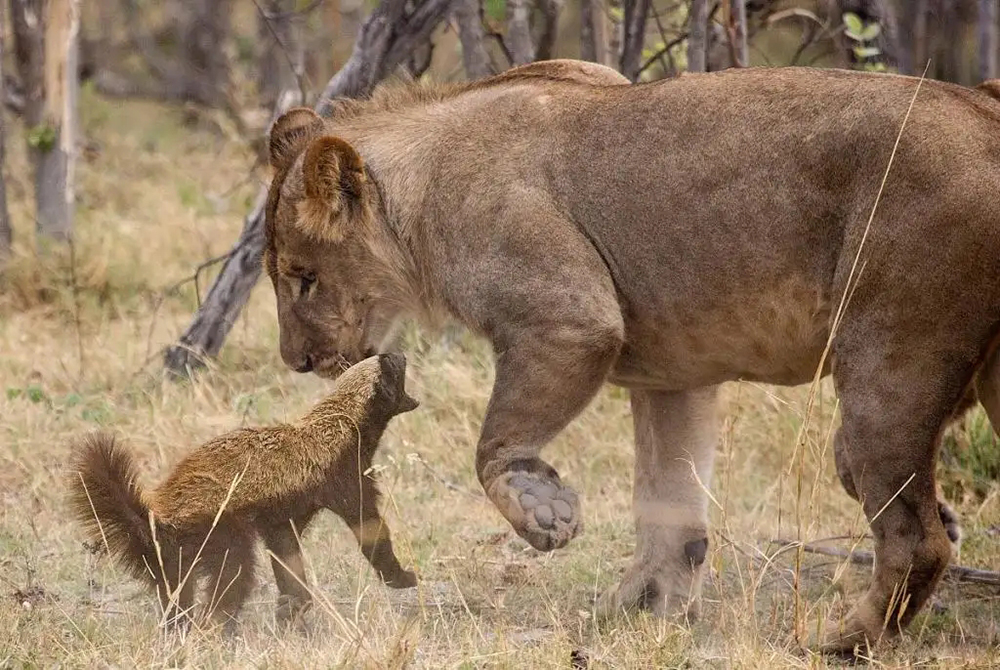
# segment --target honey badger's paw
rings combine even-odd
[[[544,552],[563,547],[583,529],[578,496],[575,491],[562,485],[558,479],[535,472],[511,471],[498,476],[488,487],[487,494],[519,535],[535,548]]]

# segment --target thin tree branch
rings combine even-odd
[[[858,565],[872,565],[876,559],[873,552],[858,550],[853,551],[832,547],[827,547],[812,543],[803,543],[779,538],[771,540],[770,543],[785,547],[796,547],[800,545],[805,552],[814,554],[847,559],[852,563]],[[958,565],[948,565],[943,578],[960,583],[971,583],[1000,586],[1000,572],[977,569]]]

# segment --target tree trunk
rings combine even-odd
[[[639,78],[642,52],[645,38],[646,24],[651,0],[624,0],[623,4],[624,14],[624,29],[622,49],[619,65],[619,71],[633,82]]]
[[[245,219],[243,231],[201,306],[177,344],[169,348],[165,355],[165,368],[177,374],[188,374],[190,370],[204,365],[204,358],[216,356],[248,299],[261,271],[261,257],[264,241],[265,205],[268,187],[264,185],[259,191],[254,209]],[[425,0],[408,15],[404,11],[406,0],[383,0],[361,26],[350,58],[328,83],[316,106],[317,112],[326,115],[332,109],[331,100],[340,96],[357,97],[365,94],[403,62],[415,48],[427,42],[434,29],[444,20],[451,8],[451,0]]]
[[[542,12],[542,20],[541,29],[537,41],[533,61],[550,60],[553,56],[553,52],[558,32],[558,21],[562,6],[562,0],[539,0]]]
[[[229,34],[232,0],[184,0],[185,10],[182,21],[178,28],[181,44],[183,85],[186,99],[214,108],[225,109],[229,107],[229,88],[230,80],[229,63],[223,48]]]
[[[929,9],[927,0],[916,0],[916,5],[913,16],[913,35],[912,40],[913,62],[913,74],[922,73],[927,66],[931,49],[929,44],[927,27]]]
[[[454,14],[458,27],[458,31],[462,49],[462,57],[467,79],[474,80],[493,75],[493,69],[484,42],[484,32],[482,22],[482,9],[481,0],[457,0],[454,4]]]
[[[1000,51],[1000,37],[998,23],[998,0],[978,0],[979,10],[978,22],[979,26],[979,78],[984,80],[997,78],[998,64],[998,51]]]
[[[690,10],[688,31],[687,54],[688,72],[706,72],[708,21],[708,0],[692,0]]]
[[[0,269],[5,260],[9,257],[13,239],[6,194],[5,180],[3,176],[3,169],[5,165],[5,143],[6,125],[2,109],[0,109]],[[0,29],[0,65],[4,60],[4,31]],[[2,66],[0,66],[0,100],[5,99],[4,80],[2,73]],[[0,28],[5,25],[3,18],[4,10],[3,3],[0,1]]]
[[[512,60],[512,65],[522,65],[534,61],[534,50],[532,42],[529,22],[531,10],[529,0],[507,0],[506,4],[507,18],[507,34],[505,42]]]
[[[605,16],[605,8],[603,0],[581,0],[581,59],[598,63],[602,65],[609,65],[608,53],[607,22]]]
[[[300,42],[296,37],[292,20],[295,4],[292,0],[264,0],[259,6],[257,13],[258,26],[257,31],[258,40],[263,46],[259,59],[259,92],[261,104],[271,109],[275,107],[280,96],[285,91],[299,88],[299,79],[302,75],[304,53]]]
[[[747,16],[745,0],[730,0],[730,33],[734,67],[747,67],[749,63],[749,58],[747,34]]]
[[[76,134],[76,115],[78,84],[77,46],[79,27],[79,0],[11,0],[12,24],[14,28],[16,58],[25,90],[25,122],[30,154],[34,170],[37,231],[40,237],[66,241],[71,235],[73,208],[73,159]]]

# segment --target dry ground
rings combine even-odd
[[[114,566],[89,554],[64,510],[64,468],[68,439],[102,425],[127,435],[151,484],[158,481],[187,448],[231,427],[294,418],[323,395],[327,382],[289,372],[279,360],[272,290],[262,282],[216,365],[190,382],[169,381],[160,373],[158,351],[182,330],[195,305],[194,284],[163,293],[205,259],[227,251],[257,186],[249,150],[206,119],[191,123],[180,110],[139,103],[111,103],[84,92],[84,133],[91,147],[80,167],[80,203],[75,263],[63,253],[38,262],[29,246],[30,226],[20,225],[18,254],[0,286],[0,667],[257,667],[570,668],[572,652],[585,654],[591,667],[823,667],[834,662],[798,652],[794,633],[858,596],[868,571],[836,559],[802,556],[769,543],[774,538],[813,540],[867,532],[858,508],[837,484],[829,438],[837,407],[828,382],[822,386],[816,415],[798,441],[808,390],[733,384],[725,388],[725,423],[714,481],[713,530],[704,618],[692,628],[640,616],[617,627],[595,627],[589,612],[594,595],[615,581],[630,556],[631,425],[625,393],[609,387],[547,451],[549,459],[582,494],[586,529],[567,549],[541,555],[517,538],[481,493],[473,471],[473,449],[491,381],[490,352],[480,343],[462,336],[450,345],[409,336],[410,387],[423,406],[392,424],[377,459],[388,494],[388,516],[401,558],[418,569],[422,587],[404,594],[382,588],[361,558],[346,527],[332,515],[323,516],[304,540],[320,605],[311,613],[308,635],[274,633],[272,612],[275,593],[268,571],[244,618],[240,637],[227,643],[198,630],[181,640],[161,633],[153,600]],[[876,655],[873,664],[889,666],[986,667],[998,663],[998,589],[945,584],[937,608],[922,615],[899,647]],[[1000,498],[995,478],[999,449],[978,413],[951,435],[946,489],[963,516],[967,537],[960,559],[966,565],[997,569]],[[8,182],[17,222],[31,222],[20,129],[14,128]]]

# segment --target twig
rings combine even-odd
[[[778,538],[769,541],[771,543],[786,547],[800,547],[804,552],[814,554],[848,559],[853,564],[870,566],[875,562],[875,556],[873,552],[861,550],[852,551],[834,547],[826,547],[811,543],[803,543]],[[957,565],[949,565],[946,569],[944,576],[947,580],[959,583],[970,583],[1000,586],[1000,572],[996,572]]]
[[[301,9],[282,12],[275,12],[264,10],[258,6],[262,16],[269,21],[274,20],[283,20],[295,18],[308,14],[323,4],[326,0],[314,0],[308,5]]]
[[[413,454],[414,459],[424,466],[430,474],[447,488],[451,490],[465,494],[474,497],[484,497],[482,492],[470,490],[446,479],[441,475],[419,454]]]
[[[641,66],[639,70],[640,74],[650,67],[655,61],[661,58],[666,54],[669,54],[669,50],[688,39],[688,33],[685,32],[667,44],[648,58]]]
[[[79,297],[79,290],[76,273],[76,266],[75,243],[71,236],[69,240],[71,287],[74,304],[74,317],[78,348],[79,364],[79,371],[80,379],[84,378],[85,370],[85,362],[82,329],[81,307]]]
[[[159,310],[166,298],[175,294],[181,287],[190,282],[195,282],[196,300],[200,309],[201,303],[199,277],[200,273],[213,265],[226,260],[232,255],[233,249],[222,255],[208,259],[197,266],[194,273],[161,290],[154,307],[147,336],[147,345],[146,349],[147,359],[142,368],[149,363],[152,338]]]
[[[292,73],[295,78],[301,97],[303,101],[307,99],[307,90],[304,76],[299,63],[296,63],[287,47],[283,42],[277,31],[272,24],[272,20],[281,20],[280,16],[277,18],[273,17],[263,9],[257,0],[253,0],[255,6],[259,14],[263,18],[268,30],[285,57]],[[313,8],[323,1],[319,0],[313,4]]]

